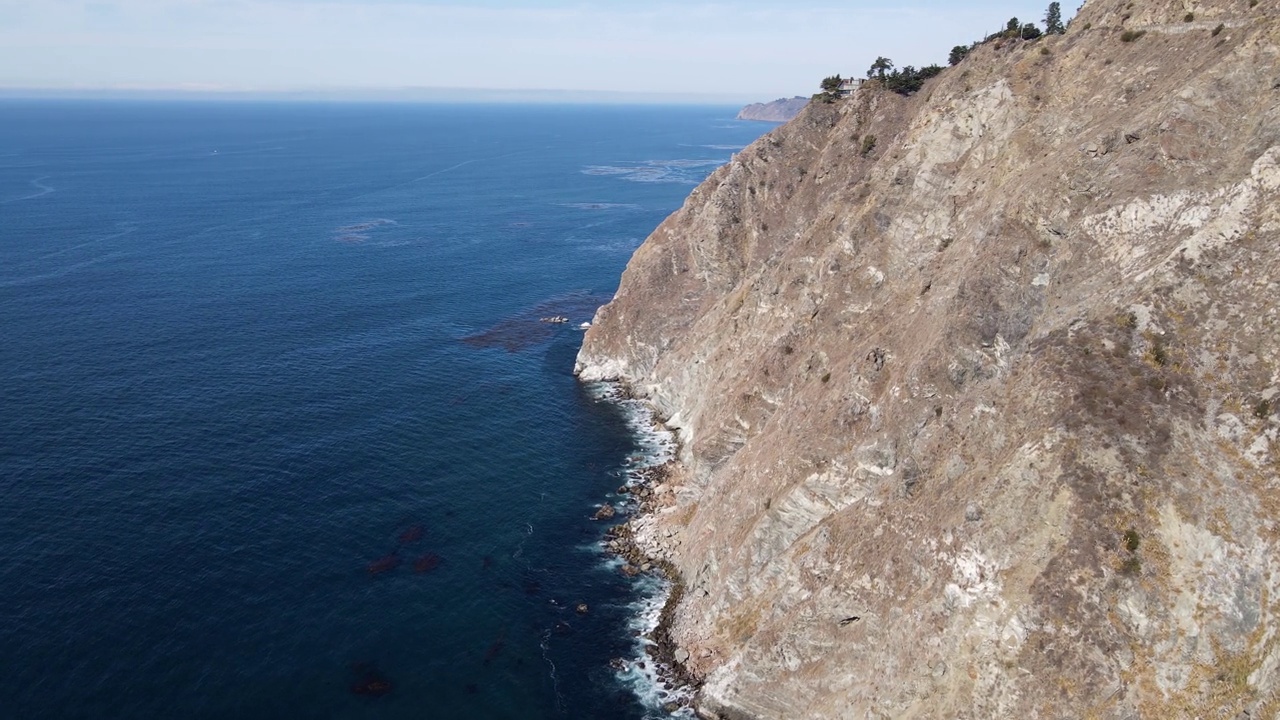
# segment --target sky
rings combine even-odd
[[[650,1],[482,0],[443,2],[435,0],[0,0],[0,89],[237,91],[252,92],[308,91],[393,94],[407,88],[463,88],[588,91],[760,101],[815,92],[822,77],[833,74],[862,75],[878,54],[902,65],[945,64],[949,50],[998,30],[1012,16],[1040,22],[1048,1],[862,0],[716,0]]]

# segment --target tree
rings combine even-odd
[[[1024,40],[1034,40],[1039,38],[1042,34],[1038,27],[1033,23],[1027,23],[1022,27],[1020,37]]]
[[[1012,33],[1011,37],[1016,37],[1022,25],[1017,17],[1013,17],[1006,24],[1006,33]]]
[[[839,98],[839,91],[844,79],[839,74],[823,78],[820,84],[821,92],[813,96],[814,101],[828,104],[833,103]]]
[[[1044,21],[1046,34],[1065,34],[1065,29],[1061,17],[1060,4],[1057,2],[1051,2],[1048,7]]]
[[[951,66],[955,66],[965,58],[970,51],[968,46],[958,45],[953,47],[949,56],[949,63]]]
[[[867,73],[868,78],[876,76],[883,80],[887,71],[891,70],[894,66],[893,61],[880,55],[873,63],[870,67]]]
[[[931,65],[917,69],[913,66],[905,66],[886,75],[882,81],[887,89],[903,95],[909,95],[919,90],[927,79],[934,77],[942,72],[943,68],[937,65]]]

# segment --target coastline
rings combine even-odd
[[[656,619],[647,631],[637,630],[644,659],[614,660],[614,668],[620,679],[635,666],[652,676],[652,680],[664,695],[662,704],[654,709],[675,717],[695,717],[695,700],[702,684],[678,658],[679,648],[672,634],[676,612],[686,592],[686,582],[670,558],[675,546],[662,543],[661,533],[649,532],[655,525],[655,517],[669,491],[666,482],[671,476],[680,448],[676,434],[667,427],[653,406],[634,392],[629,384],[619,378],[583,381],[599,400],[613,404],[622,410],[636,437],[641,451],[650,450],[655,456],[638,461],[626,470],[627,482],[615,492],[625,519],[606,529],[601,544],[605,553],[622,561],[621,573],[638,581],[647,576],[658,578],[662,582],[656,593],[651,589],[644,605],[664,595]],[[644,592],[642,584],[637,582],[636,591]]]

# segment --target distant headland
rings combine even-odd
[[[737,115],[737,119],[744,120],[775,122],[787,122],[796,116],[809,103],[809,97],[797,96],[792,98],[783,98],[765,103],[756,103],[745,106]]]

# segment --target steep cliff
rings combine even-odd
[[[870,717],[1276,717],[1280,669],[1280,15],[1270,1],[1090,0],[1064,36],[983,46],[908,99],[870,86],[836,105],[815,104],[720,167],[634,254],[613,301],[600,310],[578,358],[582,379],[623,379],[665,415],[683,442],[659,512],[635,524],[642,543],[677,566],[686,586],[672,630],[689,672],[705,680],[698,711],[723,718]]]
[[[809,98],[797,96],[792,98],[783,98],[766,103],[756,103],[745,106],[737,115],[737,119],[742,120],[777,122],[787,122],[799,114],[809,102]]]

